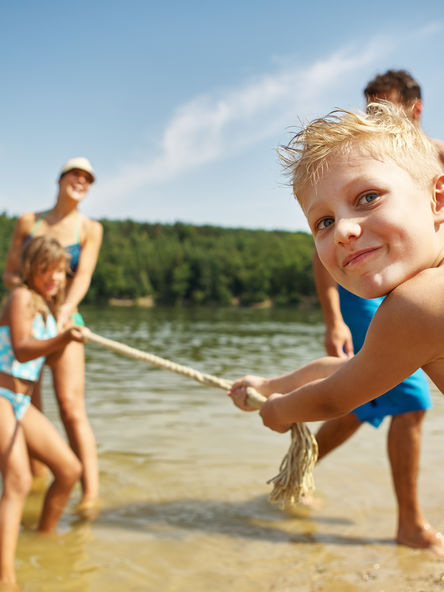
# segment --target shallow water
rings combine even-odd
[[[385,449],[387,421],[378,431],[365,425],[350,442],[319,464],[315,474],[318,495],[322,505],[320,510],[289,515],[268,502],[270,487],[265,481],[275,474],[289,443],[288,435],[278,435],[264,428],[257,413],[243,414],[232,405],[222,390],[203,386],[182,377],[112,353],[95,345],[87,344],[87,399],[90,418],[97,438],[100,466],[102,512],[94,523],[78,522],[72,510],[80,491],[75,492],[56,536],[38,537],[33,531],[42,495],[34,492],[28,501],[17,556],[17,573],[23,592],[94,592],[98,591],[171,592],[229,592],[294,591],[311,592],[404,591],[427,592],[443,589],[444,564],[426,553],[396,546],[393,541],[395,526],[395,507]],[[187,310],[84,308],[86,322],[96,333],[216,376],[232,379],[249,372],[270,375],[282,373],[323,353],[323,327],[318,316],[289,310]],[[442,508],[444,487],[440,472],[443,440],[444,401],[434,392],[435,408],[426,416],[420,486],[421,498],[427,517],[437,528],[444,528]],[[48,376],[45,376],[45,404],[48,416],[60,427]]]

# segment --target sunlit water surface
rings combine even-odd
[[[426,553],[398,547],[393,543],[396,511],[385,450],[387,422],[378,430],[365,426],[349,442],[320,464],[316,471],[317,494],[323,506],[319,510],[287,514],[269,503],[267,479],[274,476],[289,444],[288,435],[280,435],[265,429],[256,413],[243,413],[235,408],[222,390],[202,386],[185,378],[115,354],[95,345],[87,344],[87,406],[98,443],[102,512],[92,524],[78,521],[73,511],[80,492],[76,489],[56,535],[42,538],[33,531],[42,495],[34,492],[28,502],[17,555],[17,569],[21,590],[31,592],[122,592],[201,592],[321,591],[332,592],[408,590],[428,592],[441,589],[444,566]],[[84,308],[84,316],[94,332],[201,371],[231,380],[246,373],[273,375],[284,373],[323,353],[323,327],[319,315],[292,310],[196,309],[177,310],[96,308]],[[434,392],[435,408],[428,414],[425,427],[420,488],[422,503],[430,522],[443,529],[444,481],[441,476],[444,406],[440,395]],[[60,427],[49,378],[45,374],[45,405],[48,416]]]

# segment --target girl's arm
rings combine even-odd
[[[5,286],[9,289],[13,289],[21,284],[20,272],[21,262],[21,253],[24,241],[29,234],[35,221],[36,216],[32,213],[26,213],[19,218],[15,225],[7,257],[3,274],[3,281]]]
[[[82,246],[82,249],[77,270],[67,290],[65,301],[59,310],[58,320],[61,327],[68,321],[70,315],[77,307],[87,293],[97,261],[103,235],[103,227],[99,222],[91,220],[87,220],[87,232],[86,240]]]
[[[14,290],[9,302],[9,313],[8,313],[12,347],[17,360],[22,363],[42,356],[46,356],[65,346],[69,342],[73,340],[82,342],[86,341],[82,328],[77,327],[73,327],[59,334],[52,338],[40,340],[36,339],[32,336],[32,327],[34,312],[33,307],[32,296],[28,289],[21,287]]]

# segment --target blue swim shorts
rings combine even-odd
[[[31,400],[30,396],[23,394],[14,392],[7,389],[3,387],[0,387],[0,396],[6,399],[11,403],[15,417],[20,421],[23,417],[30,404]]]
[[[426,378],[422,370],[417,370],[414,374],[380,397],[362,405],[353,411],[361,422],[365,421],[376,427],[380,425],[384,417],[398,415],[406,412],[429,409],[433,406],[428,385]],[[370,299],[364,299],[354,295],[339,286],[340,301],[342,315],[352,334],[355,354],[361,348],[364,342],[368,327],[377,309],[382,302],[384,298]]]

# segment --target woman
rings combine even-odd
[[[20,259],[23,246],[31,237],[44,235],[58,239],[70,256],[70,271],[67,278],[66,298],[59,311],[58,320],[59,328],[65,328],[71,324],[84,325],[83,320],[77,308],[87,292],[96,263],[101,245],[103,230],[101,225],[80,213],[78,209],[79,203],[83,200],[95,178],[95,174],[89,161],[81,156],[67,161],[61,170],[58,181],[59,188],[55,206],[46,212],[24,214],[18,220],[15,227],[6,263],[3,280],[8,288],[13,289],[20,284]],[[82,483],[83,495],[77,510],[85,516],[93,516],[97,509],[98,495],[98,465],[95,438],[86,413],[84,398],[84,347],[82,343],[72,341],[60,354],[56,354],[49,362],[52,370],[55,390],[63,423],[71,446],[82,465]],[[36,389],[32,402],[41,409],[40,392]]]

